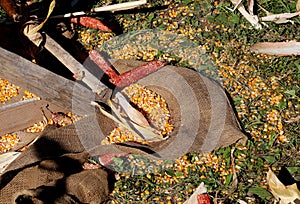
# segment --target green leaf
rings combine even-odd
[[[207,19],[210,23],[214,23],[215,19],[214,16],[210,15],[209,16],[208,14]]]
[[[194,1],[192,0],[185,0],[183,1],[182,2],[183,5],[188,5]]]
[[[226,14],[222,13],[220,14],[215,18],[217,19],[215,19],[217,24],[224,24],[229,21],[228,20],[228,19]]]
[[[179,171],[176,171],[175,174],[175,176],[179,177],[183,175],[183,173]]]
[[[118,188],[122,188],[124,185],[122,182],[118,181],[119,182],[115,182],[114,185],[114,186]]]
[[[154,17],[154,13],[151,13],[148,17],[148,21],[151,22],[152,21]]]
[[[231,152],[231,148],[229,147],[225,147],[227,148],[223,148],[218,151],[221,153],[223,158],[226,163],[226,167],[229,168],[231,164],[230,154]]]
[[[268,143],[269,147],[272,147],[275,141],[276,141],[277,135],[276,133],[272,131],[270,135],[271,138]]]
[[[226,176],[225,186],[228,187],[232,181],[233,174],[230,174]]]
[[[279,109],[283,110],[284,109],[287,107],[287,103],[283,100],[281,100],[278,105]]]
[[[296,97],[296,91],[294,90],[288,90],[284,91],[284,93],[292,96],[292,97]]]
[[[252,193],[258,196],[263,200],[268,200],[272,197],[271,193],[270,193],[265,189],[261,187],[257,186],[255,187],[249,188],[248,192],[251,193]]]
[[[299,59],[295,61],[294,64],[297,68],[300,73],[300,59]]]
[[[122,159],[118,157],[114,157],[114,164],[117,166],[121,166],[123,164],[123,160]]]
[[[231,148],[229,147],[225,147],[227,148],[223,148],[223,156],[222,154],[223,158],[230,158]]]
[[[273,156],[265,156],[262,158],[264,158],[266,162],[270,165],[276,162],[276,158]]]
[[[239,24],[240,21],[240,17],[237,15],[236,14],[232,14],[229,18],[229,22],[236,24]]]
[[[148,179],[146,179],[145,181],[148,185],[149,183],[149,186],[154,187],[154,184]]]
[[[235,104],[240,104],[241,101],[245,99],[241,97],[236,96],[238,97],[234,97],[233,100]]]
[[[170,168],[166,169],[166,174],[170,176],[174,176],[175,174],[174,170]]]
[[[300,175],[300,167],[286,167],[286,168],[289,172],[291,175]]]

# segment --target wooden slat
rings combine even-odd
[[[6,111],[8,111],[16,107],[17,107],[21,106],[25,104],[32,103],[39,100],[38,98],[31,98],[24,100],[20,100],[17,102],[16,102],[5,104],[0,105],[0,113]],[[10,100],[9,102],[11,102]]]
[[[101,94],[108,87],[104,84],[96,77],[91,73],[80,63],[74,58],[58,43],[48,35],[44,33],[44,37],[43,37],[42,33],[36,33],[32,31],[37,28],[36,25],[30,24],[28,24],[24,30],[24,33],[28,38],[30,40],[37,46],[40,46],[43,41],[45,36],[45,42],[43,45],[44,47],[63,64],[73,73],[76,79],[80,80],[86,84],[87,86],[91,88],[94,93]]]
[[[62,108],[63,110],[72,112],[72,113],[80,115],[85,115],[94,112],[94,108],[90,104],[91,100],[95,100],[95,96],[90,90],[83,86],[73,81],[67,79],[51,72],[42,67],[31,62],[23,58],[0,47],[0,77],[5,79],[15,84],[36,94],[44,100],[56,105]]]
[[[24,129],[31,126],[35,123],[42,120],[43,116],[42,112],[40,108],[46,105],[46,102],[41,100],[32,100],[27,102],[19,102],[5,106],[1,106],[0,109],[0,135],[13,132]]]
[[[43,100],[40,100],[36,98],[24,100],[18,102],[0,105],[0,136],[5,134],[14,132],[22,130],[29,127],[38,122],[44,119],[43,115],[49,119],[53,116],[51,112],[57,112],[62,111],[62,108]],[[45,107],[48,106],[48,109]],[[42,110],[40,110],[43,109],[43,113]]]

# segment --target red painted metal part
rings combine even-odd
[[[197,197],[198,204],[211,204],[211,202],[208,194],[206,193],[202,194],[199,194]]]
[[[71,22],[74,23],[79,24],[86,27],[91,28],[93,28],[98,29],[103,31],[112,32],[112,30],[105,25],[99,20],[95,18],[91,17],[73,17],[75,18],[71,18]]]
[[[124,87],[129,85],[158,70],[162,68],[166,65],[166,61],[155,61],[149,62],[145,64],[135,68],[120,75],[118,75],[106,61],[102,55],[98,52],[95,50],[93,50],[89,52],[90,59],[91,58],[94,62],[94,63],[98,65],[109,77],[109,81],[113,84],[118,87]]]
[[[119,76],[111,66],[99,52],[95,50],[91,50],[89,53],[89,56],[94,63],[97,64],[100,69],[104,71],[104,73],[108,75],[110,79],[111,78],[117,78]]]
[[[118,78],[112,78],[111,77],[110,82],[114,84],[118,87],[124,87],[129,85],[158,70],[165,66],[167,64],[163,61],[153,61],[151,62],[150,62],[141,66],[137,67],[118,76]]]

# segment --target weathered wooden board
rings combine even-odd
[[[90,113],[94,112],[94,108],[90,104],[91,100],[95,100],[95,96],[90,89],[87,88],[74,81],[72,81],[53,73],[40,66],[33,63],[19,56],[0,47],[0,77],[1,77],[13,83],[36,94],[44,100],[56,105],[61,108],[65,111],[69,111],[82,116]]]
[[[52,117],[51,116],[51,112],[45,109],[46,106],[49,105],[49,109],[54,112],[61,110],[62,109],[43,100],[33,99],[29,99],[27,100],[21,101],[13,103],[5,104],[0,106],[0,135],[7,134],[5,133],[10,133],[25,129],[42,120],[43,120],[43,113],[48,119]],[[41,107],[44,111],[44,114],[41,109]]]
[[[4,106],[0,107],[0,135],[24,129],[31,126],[35,123],[43,119],[41,109],[38,107],[42,107],[45,102],[46,101],[37,100],[32,102],[24,103],[20,103],[13,106],[8,105],[9,107]]]

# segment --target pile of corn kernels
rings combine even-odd
[[[165,99],[155,92],[148,89],[138,84],[132,84],[124,89],[122,92],[129,97],[130,101],[144,114],[148,121],[156,130],[160,131],[163,136],[166,136],[173,131],[174,128],[172,124],[170,124],[170,113],[166,103]],[[128,130],[124,127],[119,126],[115,128],[102,143],[103,144],[119,143],[127,141],[132,141],[144,144],[146,142],[138,138],[136,138],[133,133]]]

